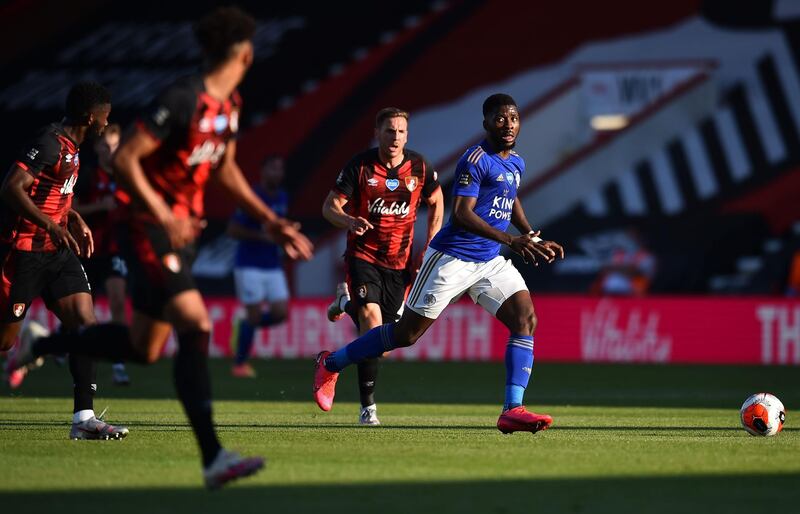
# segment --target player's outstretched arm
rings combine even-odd
[[[245,226],[233,219],[229,221],[226,232],[228,236],[234,239],[241,240],[268,242],[266,241],[273,242],[268,233],[262,230],[256,230]]]
[[[236,142],[232,140],[227,143],[223,160],[218,171],[210,176],[232,197],[236,205],[253,218],[259,220],[265,224],[275,223],[279,219],[278,215],[261,200],[251,187],[235,159],[236,153]]]
[[[42,228],[48,228],[48,225],[53,224],[52,220],[39,209],[33,202],[28,193],[34,181],[34,177],[18,166],[14,165],[3,182],[0,194],[4,204],[11,208],[15,212],[21,216]]]
[[[0,189],[0,197],[5,205],[24,218],[47,231],[53,243],[59,246],[68,246],[78,255],[82,255],[80,246],[68,231],[57,224],[37,207],[31,199],[28,193],[34,182],[34,177],[18,165],[14,165],[6,177]]]
[[[262,222],[267,229],[273,241],[281,245],[288,256],[293,259],[309,260],[313,254],[313,245],[308,238],[299,231],[300,225],[287,219],[281,218],[270,208],[264,203],[252,189],[235,160],[236,148],[236,141],[229,141],[219,171],[211,176],[231,195],[238,206],[252,217]]]
[[[116,201],[112,195],[103,196],[101,199],[94,202],[84,203],[79,200],[77,194],[73,199],[73,210],[83,216],[89,216],[96,213],[112,211],[117,205]]]
[[[121,182],[130,193],[145,206],[156,219],[163,220],[172,215],[171,211],[166,203],[156,192],[147,178],[141,165],[141,160],[156,151],[160,145],[160,141],[138,127],[133,134],[121,144],[114,156],[113,163],[115,170],[115,177],[117,181]]]
[[[525,234],[529,235],[534,245],[544,252],[546,262],[551,263],[558,257],[564,259],[564,251],[560,244],[553,241],[547,241],[540,239],[540,231],[533,231],[519,200],[517,199],[512,207],[512,212],[511,223],[519,230],[521,234]],[[540,251],[538,255],[543,255]]]
[[[169,237],[172,247],[176,249],[184,246],[195,239],[202,226],[202,221],[191,218],[177,219],[168,205],[154,189],[147,178],[141,165],[141,160],[156,151],[160,145],[160,141],[141,128],[137,128],[131,137],[124,141],[115,154],[113,163],[115,170],[115,177],[131,194],[135,198],[145,206],[153,217],[163,226]]]
[[[512,207],[511,218],[512,225],[522,234],[530,233],[532,229],[530,224],[518,198],[516,198]]]
[[[538,265],[538,258],[550,262],[555,256],[552,251],[535,242],[529,234],[525,234],[515,237],[503,231],[498,230],[487,223],[474,212],[474,208],[477,202],[477,197],[455,196],[453,208],[453,220],[459,225],[466,230],[488,239],[496,241],[509,246],[515,252],[522,256],[525,261]]]
[[[426,247],[441,228],[443,220],[444,208],[444,199],[440,186],[426,200],[429,207],[428,213],[427,226],[428,229]]]
[[[333,191],[330,191],[323,205],[322,212],[323,217],[333,225],[339,228],[344,228],[358,235],[362,235],[368,230],[374,227],[369,221],[362,217],[355,217],[344,212],[344,206],[348,203],[348,199],[340,195]]]
[[[461,227],[466,230],[480,236],[506,245],[510,245],[513,239],[511,235],[497,229],[487,223],[477,215],[474,211],[477,201],[477,197],[456,195],[454,198],[452,220]]]
[[[314,248],[312,243],[305,235],[300,232],[300,224],[284,218],[279,218],[274,222],[266,225],[271,240],[280,245],[288,257],[295,260],[309,260],[313,255]]]
[[[91,230],[78,212],[74,209],[70,209],[68,213],[68,223],[67,227],[69,231],[81,248],[81,257],[90,258],[94,251],[94,244]]]

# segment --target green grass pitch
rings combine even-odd
[[[124,442],[67,441],[71,404],[69,372],[50,363],[29,375],[19,391],[0,390],[0,510],[9,513],[101,511],[116,514],[237,512],[280,513],[411,513],[415,512],[550,513],[800,512],[800,422],[792,410],[800,405],[800,382],[797,367],[737,367],[537,364],[525,401],[531,408],[554,415],[553,429],[536,434],[501,435],[494,426],[502,399],[504,372],[502,363],[406,363],[387,361],[382,366],[378,392],[381,427],[357,427],[358,410],[354,368],[341,376],[335,408],[329,413],[319,412],[310,395],[312,368],[311,361],[256,361],[259,378],[250,381],[230,378],[226,361],[212,363],[215,395],[215,417],[224,446],[246,453],[267,456],[268,466],[259,474],[215,493],[201,488],[198,451],[172,387],[170,361],[149,368],[129,367],[134,383],[128,389],[110,386],[109,365],[101,365],[96,411],[109,406],[108,420],[130,426],[131,434]],[[752,438],[739,427],[738,408],[750,393],[769,390],[782,399],[788,410],[786,429],[775,438]]]

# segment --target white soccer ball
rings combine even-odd
[[[758,393],[751,396],[745,401],[740,410],[740,417],[742,425],[747,432],[755,436],[773,436],[777,434],[782,430],[785,419],[785,408],[781,401],[776,397],[769,393]]]

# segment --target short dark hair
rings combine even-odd
[[[485,117],[499,107],[509,105],[517,106],[516,102],[509,94],[498,93],[490,96],[484,101],[482,109],[483,115]]]
[[[194,33],[197,40],[202,49],[207,66],[213,69],[227,60],[231,54],[231,50],[236,44],[253,39],[256,28],[256,22],[254,18],[239,8],[231,5],[231,7],[219,7],[198,21],[194,27]]]
[[[390,118],[401,117],[408,121],[409,117],[409,113],[401,109],[394,107],[387,107],[380,110],[377,114],[375,120],[375,127],[377,128],[381,127],[383,121]]]
[[[96,82],[86,81],[75,84],[70,90],[67,96],[65,108],[67,117],[72,120],[78,120],[87,116],[92,108],[97,106],[111,103],[111,96],[109,91],[102,85]]]

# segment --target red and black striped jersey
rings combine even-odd
[[[84,171],[80,174],[74,190],[77,200],[82,204],[90,204],[98,202],[107,196],[112,196],[117,206],[109,211],[99,211],[82,217],[91,230],[94,243],[94,256],[101,256],[111,255],[117,252],[118,248],[113,236],[115,225],[126,220],[129,201],[129,195],[123,190],[117,187],[112,175],[101,166],[97,166],[94,170]]]
[[[237,91],[224,101],[219,101],[206,92],[202,77],[195,76],[178,81],[162,93],[148,113],[137,121],[137,125],[162,143],[158,149],[142,161],[142,166],[151,185],[172,209],[177,217],[202,217],[204,210],[204,188],[210,176],[218,167],[225,153],[228,142],[237,135],[242,101]]]
[[[380,162],[377,148],[373,148],[354,157],[340,173],[333,191],[349,201],[344,207],[350,215],[366,218],[375,227],[358,236],[349,231],[346,256],[358,258],[389,269],[404,269],[410,256],[417,210],[422,197],[429,198],[439,186],[436,172],[431,164],[419,154],[410,150],[404,150],[403,162],[394,168],[387,168]]]
[[[74,187],[78,177],[79,165],[79,145],[67,135],[62,125],[54,123],[41,129],[35,139],[24,148],[23,153],[14,164],[29,173],[34,179],[28,193],[35,206],[56,223],[66,228]],[[17,249],[27,251],[55,251],[57,247],[51,240],[47,231],[4,206],[0,226],[0,240],[11,245]]]

